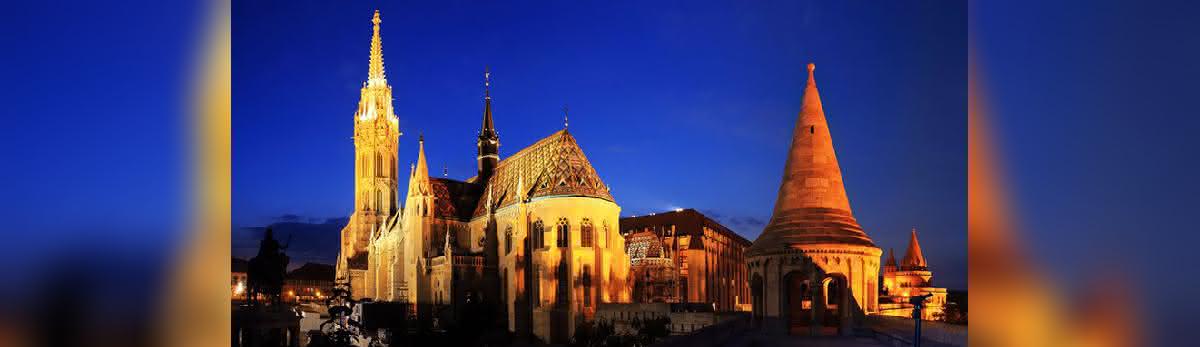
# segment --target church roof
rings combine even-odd
[[[922,268],[927,266],[925,258],[924,258],[917,238],[916,229],[914,228],[911,232],[910,241],[904,257],[901,263],[902,267],[920,267]]]
[[[480,192],[479,185],[445,178],[430,178],[430,182],[435,199],[434,216],[445,219],[469,220],[471,218],[480,196]]]
[[[796,245],[809,244],[844,244],[874,247],[873,243],[858,224],[851,211],[829,129],[813,75],[814,65],[808,64],[809,74],[803,97],[802,107],[796,123],[773,214],[770,221],[748,251],[747,255],[754,255],[782,251]]]
[[[888,257],[885,266],[890,266],[895,267],[898,265],[897,264],[894,253],[894,249],[889,248]]]
[[[479,201],[474,212],[474,216],[480,216],[487,213],[489,200],[494,210],[517,202],[518,186],[522,186],[522,195],[527,199],[550,196],[584,196],[613,201],[607,187],[602,181],[572,136],[565,129],[554,133],[521,150],[499,162],[495,172],[481,189]]]

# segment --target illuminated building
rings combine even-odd
[[[666,302],[713,303],[717,311],[731,311],[748,309],[750,296],[745,265],[744,253],[751,243],[731,230],[693,209],[679,209],[674,211],[621,219],[621,232],[625,235],[633,268],[631,272],[639,274],[635,278],[634,290],[662,290],[669,286],[670,296],[652,295]],[[671,259],[670,266],[658,265],[657,256]],[[639,294],[635,293],[634,298],[639,300]]]
[[[231,296],[232,300],[246,300],[247,284],[247,274],[249,266],[246,260],[238,258],[232,258],[231,265]]]
[[[755,322],[770,331],[786,331],[792,334],[825,334],[835,330],[842,334],[850,334],[856,317],[877,311],[878,277],[881,251],[860,227],[852,213],[826,119],[813,75],[814,65],[808,64],[808,77],[801,108],[793,133],[780,187],[771,220],[747,252],[746,261],[749,268]]]
[[[423,322],[442,312],[454,312],[452,317],[438,316],[440,322],[462,318],[457,313],[468,300],[496,306],[512,332],[535,335],[550,343],[567,343],[579,319],[591,319],[599,303],[630,302],[625,243],[617,228],[620,208],[566,127],[501,160],[499,152],[500,143],[493,119],[489,75],[485,72],[484,105],[475,158],[478,170],[475,176],[462,181],[429,176],[423,135],[417,142],[417,161],[411,167],[402,210],[390,200],[397,193],[392,164],[396,159],[395,139],[399,134],[390,101],[390,89],[383,78],[382,52],[379,36],[379,15],[376,11],[368,80],[355,119],[356,134],[369,134],[373,139],[356,139],[358,184],[355,216],[343,234],[343,252],[339,260],[339,279],[350,283],[354,297],[409,303]]]
[[[680,296],[677,290],[678,278],[674,260],[667,255],[662,241],[656,234],[650,231],[642,231],[626,235],[626,242],[627,252],[631,262],[630,275],[634,283],[632,294],[633,302],[642,303],[656,302],[667,303],[679,302]]]
[[[302,302],[306,301],[323,302],[327,297],[325,296],[332,292],[334,284],[335,272],[334,266],[323,264],[307,263],[296,269],[288,272],[284,284],[283,290],[291,294],[283,299],[290,301],[295,301]]]
[[[917,238],[915,227],[911,233],[909,244],[902,261],[897,265],[893,250],[889,252],[888,259],[884,266],[883,281],[884,294],[880,300],[879,314],[893,316],[912,317],[913,306],[909,301],[910,297],[926,295],[931,295],[925,302],[925,307],[922,312],[922,319],[929,320],[937,320],[942,314],[946,300],[947,292],[945,288],[937,288],[932,286],[932,273],[928,268]]]
[[[380,26],[381,20],[377,10],[373,19],[373,35],[371,41],[368,78],[360,90],[360,99],[354,115],[355,177],[355,200],[354,211],[341,233],[341,245],[337,267],[337,278],[343,282],[362,283],[365,269],[369,239],[372,232],[397,213],[396,198],[398,183],[397,153],[398,139],[401,134],[392,103],[392,88],[387,82],[384,70]],[[352,286],[353,294],[362,295],[361,286]]]

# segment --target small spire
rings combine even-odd
[[[420,132],[419,133],[419,144],[423,145],[424,140],[423,135],[423,131],[422,131]]]
[[[563,121],[564,119],[564,129],[567,129],[569,126],[569,108],[567,104],[564,104],[563,108],[564,116]]]
[[[445,164],[443,167],[443,177],[448,177],[448,168]]]
[[[386,85],[386,80],[384,72],[382,46],[380,35],[380,24],[381,22],[379,10],[375,10],[372,21],[373,25],[373,34],[371,42],[370,57],[368,84],[373,86],[380,85]]]
[[[489,67],[485,65],[485,71],[484,75],[485,79],[484,81],[485,83],[485,98],[491,99],[490,98],[490,71]]]

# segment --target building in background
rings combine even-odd
[[[679,209],[674,211],[637,217],[621,218],[620,223],[621,232],[626,238],[627,250],[632,265],[631,276],[636,273],[634,287],[643,292],[634,294],[634,298],[651,298],[649,302],[712,303],[717,311],[749,310],[750,296],[744,254],[751,243],[731,230],[693,209]],[[662,264],[661,258],[671,259],[670,265]],[[664,289],[669,295],[662,295]]]
[[[285,301],[300,302],[323,302],[333,290],[336,271],[334,265],[310,263],[306,263],[300,267],[287,273],[283,289]]]
[[[247,274],[249,266],[247,260],[236,258],[232,258],[231,265],[231,294],[232,300],[237,301],[245,300],[247,291]]]
[[[417,160],[410,168],[406,195],[400,195],[395,165],[399,132],[392,104],[392,90],[384,74],[379,11],[374,14],[368,74],[354,118],[356,158],[356,209],[343,233],[337,273],[338,282],[350,284],[353,297],[408,304],[420,320],[451,324],[462,317],[469,303],[494,307],[497,317],[474,317],[506,320],[508,330],[558,344],[568,343],[579,320],[591,320],[599,303],[628,303],[630,288],[626,280],[629,269],[624,242],[617,228],[620,208],[566,126],[501,160],[499,136],[493,121],[489,74],[485,70],[482,120],[477,137],[477,175],[463,180],[429,176],[423,136],[418,139]],[[397,202],[397,196],[405,200],[402,209]]]
[[[882,315],[908,317],[912,316],[913,305],[908,301],[912,297],[926,295],[930,296],[925,302],[925,307],[922,312],[922,320],[941,320],[943,315],[947,297],[947,289],[932,286],[932,273],[928,268],[917,238],[916,228],[911,231],[910,241],[902,261],[898,265],[893,251],[889,251],[889,255],[884,267],[883,278],[883,294],[880,298],[880,305],[878,314]]]
[[[672,303],[679,302],[680,295],[676,291],[678,281],[675,261],[667,255],[661,238],[653,232],[647,230],[626,235],[626,248],[631,262],[630,275],[634,280],[632,295],[634,301],[640,303]]]
[[[781,182],[771,220],[747,252],[747,265],[751,274],[754,319],[767,331],[804,335],[851,334],[853,326],[864,314],[877,311],[878,277],[881,252],[857,222],[851,210],[829,128],[813,75],[814,65],[808,63],[808,80],[804,91],[801,109],[795,124]]]

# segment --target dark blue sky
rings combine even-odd
[[[615,4],[611,1],[528,4],[452,1],[436,6],[387,2],[381,6],[384,59],[403,133],[399,157],[405,167],[416,156],[416,133],[425,132],[427,154],[435,175],[445,166],[452,178],[465,179],[474,173],[475,132],[479,130],[484,65],[492,67],[495,118],[505,156],[563,127],[562,104],[571,104],[570,128],[628,217],[680,207],[704,210],[749,239],[755,239],[770,216],[805,79],[804,64],[812,60],[853,206],[860,222],[879,246],[904,250],[908,229],[916,226],[941,284],[956,288],[966,287],[965,179],[966,7],[953,4],[900,5],[795,1],[713,4],[691,1],[675,5]],[[351,5],[315,1],[285,6],[262,1],[239,1],[234,8],[234,226],[263,226],[288,213],[319,221],[350,214],[353,195],[353,114],[366,73],[371,13],[380,3]]]
[[[492,68],[495,118],[504,157],[562,127],[562,105],[570,104],[570,129],[628,216],[684,207],[705,211],[753,241],[770,216],[805,79],[804,65],[812,60],[856,217],[881,247],[904,248],[909,228],[919,227],[923,246],[943,286],[965,288],[965,134],[966,28],[965,5],[777,2],[648,4],[552,2],[534,4],[451,2],[434,7],[390,2],[381,6],[385,62],[403,132],[399,160],[406,165],[416,157],[416,135],[423,131],[432,172],[446,166],[452,178],[464,179],[474,174],[474,143],[482,106],[482,70]],[[312,221],[345,216],[351,211],[353,187],[352,117],[367,68],[371,14],[377,4],[237,2],[234,8],[233,200],[235,226],[261,226],[290,213]]]

